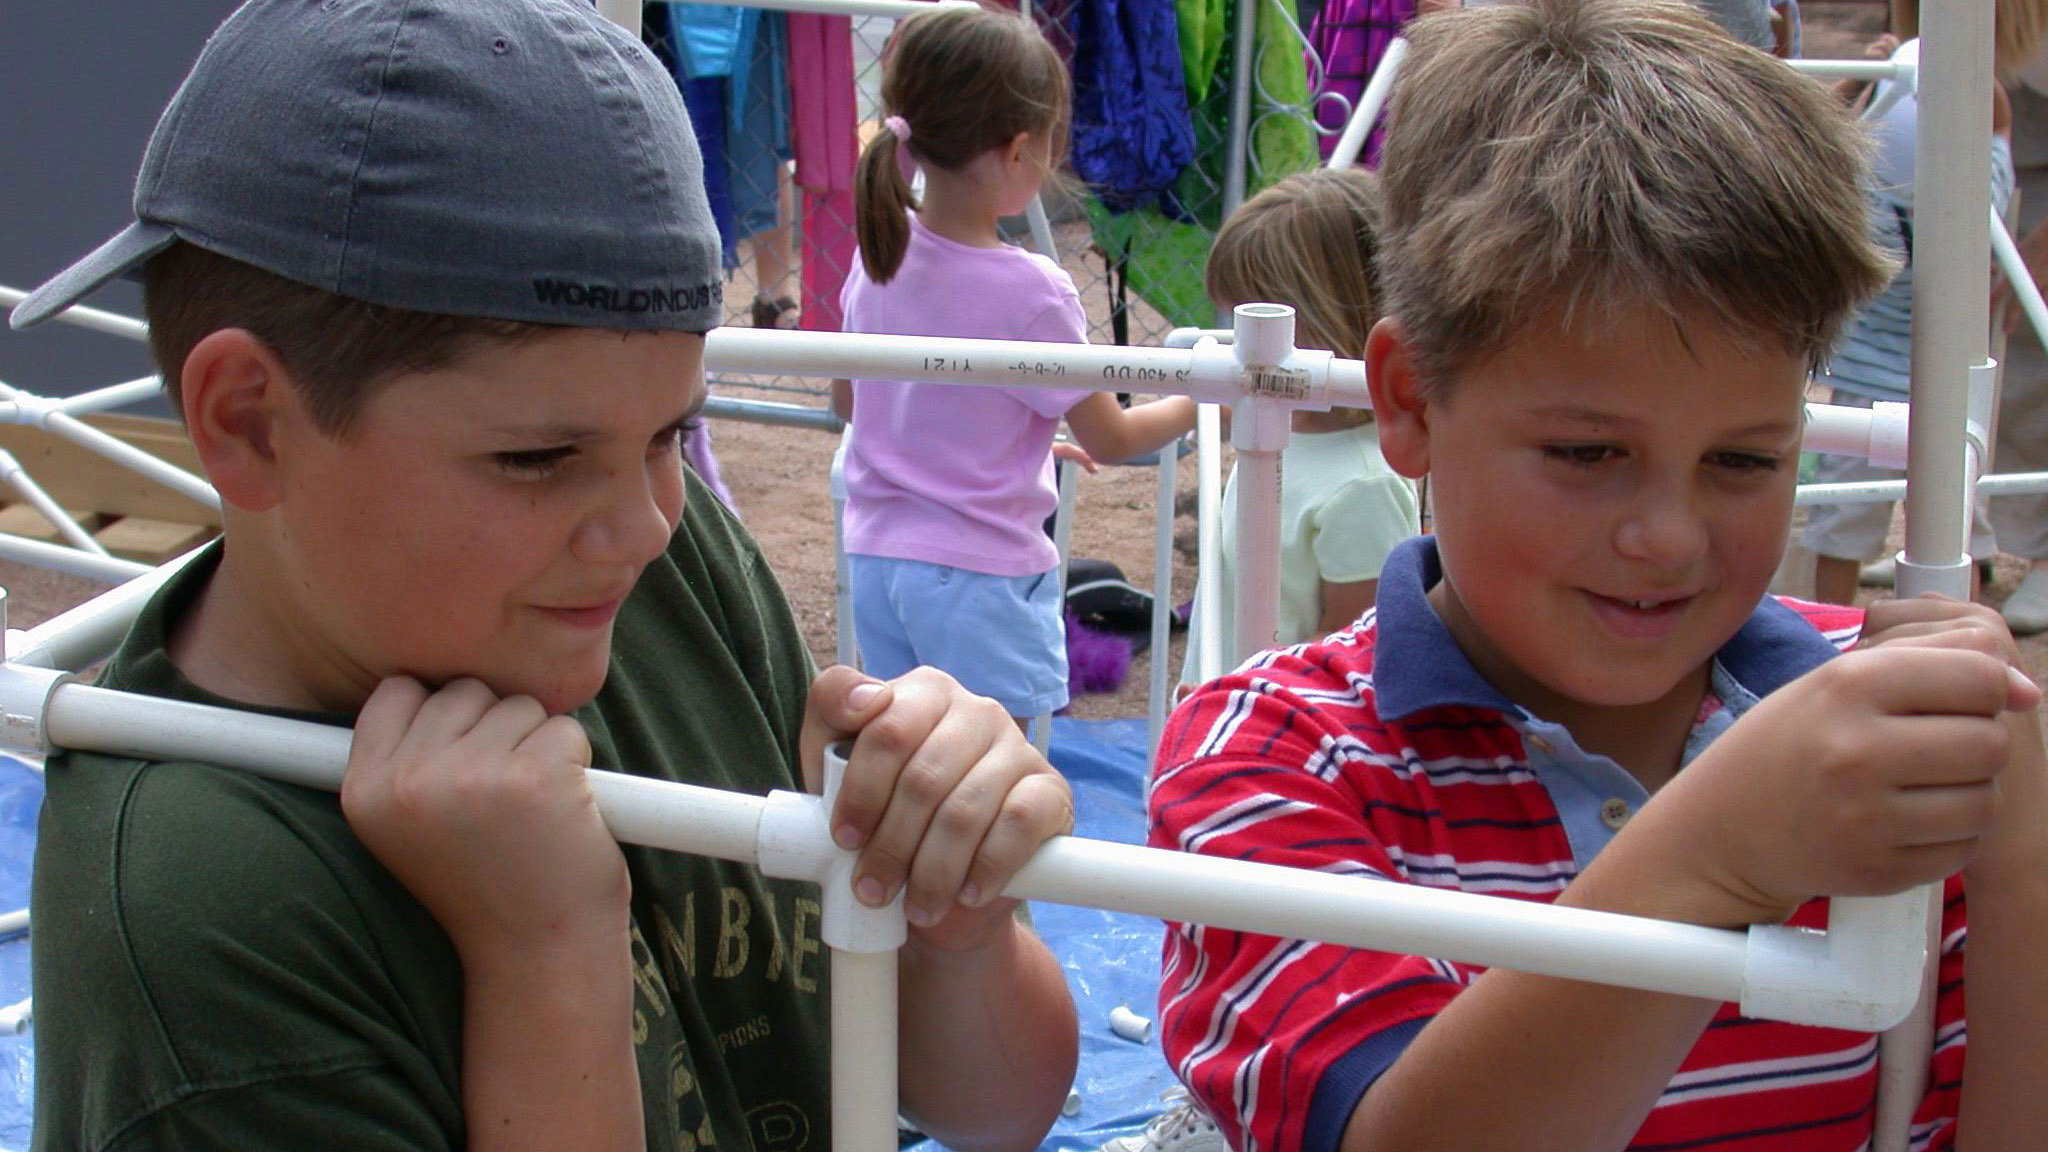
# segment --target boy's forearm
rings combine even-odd
[[[1524,1152],[1617,1152],[1627,1146],[1719,1007],[1710,1001],[1617,988],[1496,969],[1483,974],[1419,1034],[1398,1061],[1379,1079],[1354,1111],[1343,1138],[1342,1152],[1489,1152],[1509,1147]],[[1647,902],[1655,891],[1639,883],[1605,853],[1558,900],[1558,904],[1670,918],[1685,910]]]
[[[2040,1090],[2048,1081],[2048,971],[2041,958],[2048,955],[2048,767],[2043,767],[2038,716],[2026,712],[2014,716],[2016,755],[2001,780],[2003,794],[1998,829],[1985,851],[1964,874],[1969,932],[1964,957],[1968,1042],[1957,1146],[1963,1152],[1999,1152],[2004,1149],[2048,1147],[2048,1110],[2041,1107]]]
[[[902,950],[900,965],[900,1090],[905,1114],[941,1143],[964,1152],[1029,1149],[1038,1144],[1055,1119],[1073,1081],[1078,1051],[1078,1025],[1060,967],[1040,940],[1019,922],[989,947],[967,952],[942,952],[913,943]]]
[[[620,930],[616,940],[548,946],[537,938],[523,949],[508,949],[496,956],[464,956],[463,1104],[470,1152],[520,1152],[572,1148],[594,1152],[637,1152],[645,1147],[645,1127],[632,1032],[632,964],[627,934]]]

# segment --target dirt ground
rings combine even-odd
[[[786,588],[809,646],[821,663],[832,660],[835,636],[833,538],[827,479],[835,437],[816,431],[725,421],[714,424],[714,446],[736,502]],[[1113,467],[1081,480],[1072,554],[1112,561],[1142,588],[1152,586],[1155,474],[1150,467]],[[1804,3],[1807,56],[1858,57],[1862,46],[1882,25],[1884,6],[1866,2]],[[9,627],[27,627],[89,596],[105,586],[0,562],[0,585],[8,589]],[[1118,693],[1077,697],[1071,713],[1090,718],[1142,716],[1146,713],[1149,655],[1139,655]],[[1192,517],[1179,516],[1171,603],[1181,604],[1192,598],[1194,574]],[[790,381],[767,389],[720,384],[718,395],[823,404],[823,397],[789,388],[818,386]],[[1982,599],[1999,604],[2025,572],[2021,562],[2003,557]],[[1085,227],[1070,224],[1058,229],[1060,246],[1078,272],[1087,260]],[[2048,636],[2022,641],[2028,670],[2036,679],[2048,679]],[[1176,486],[1183,506],[1191,505],[1196,475],[1191,457],[1178,464]],[[1085,302],[1098,319],[1107,312],[1108,301],[1097,288]],[[1169,668],[1177,677],[1184,645],[1177,634],[1169,651]],[[1801,591],[1797,572],[1785,590]]]

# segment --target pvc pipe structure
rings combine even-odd
[[[1174,561],[1173,534],[1177,470],[1177,459],[1162,448],[1157,465],[1157,486],[1155,494],[1155,516],[1153,606],[1151,621],[1148,696],[1147,781],[1157,771],[1158,750],[1171,696],[1170,623]]]
[[[1390,42],[1361,96],[1359,104],[1348,121],[1328,161],[1329,168],[1345,168],[1354,165],[1390,95],[1400,67],[1411,47],[1405,37],[1396,36]]]
[[[107,550],[64,509],[31,477],[10,452],[0,449],[0,477],[30,504],[76,548],[101,557],[108,556]]]
[[[27,933],[30,929],[30,909],[24,908],[0,915],[0,938],[11,937]]]
[[[847,441],[843,436],[834,452],[830,468],[830,496],[833,506],[835,573],[835,604],[836,658],[839,663],[856,668],[860,667],[860,658],[856,638],[853,601],[850,580],[850,563],[845,543],[845,507],[847,496],[844,469]]]
[[[149,566],[119,558],[102,556],[68,547],[0,532],[0,558],[111,584],[119,584],[150,572]]]
[[[1969,0],[1926,0],[1918,50],[1920,66],[1940,79],[1934,85],[1919,85],[1915,165],[1915,239],[1909,454],[1905,549],[1897,559],[1897,588],[1903,598],[1934,590],[1967,601],[1971,560],[1966,551],[1973,483],[1986,455],[1990,372],[1988,360],[1989,192],[1982,174],[1989,170],[1990,144],[1982,98],[1992,82],[1992,14],[1989,6]],[[1931,969],[1923,964],[1917,1010],[1881,1040],[1874,1138],[1875,1152],[1903,1152],[1908,1147],[1912,1113],[1920,1101],[1933,1039]],[[1939,886],[1928,886],[1890,899],[1903,916],[1910,908],[1923,947],[1931,950],[1939,930]],[[1972,379],[1977,380],[1979,420],[1972,420]]]
[[[1267,394],[1287,401],[1293,408],[1370,407],[1361,361],[1337,359],[1327,351],[1297,349],[1266,372],[1247,376],[1232,351],[1214,343],[1181,349],[778,330],[726,327],[712,330],[706,337],[706,369],[724,373],[920,381],[1017,388],[1127,390],[1189,395],[1199,400],[1233,405],[1249,395]]]
[[[714,0],[722,6],[742,7],[791,12],[804,12],[824,15],[869,16],[904,18],[937,6],[971,4],[973,0]]]
[[[1801,485],[1795,497],[1795,506],[1860,503],[1893,502],[1904,498],[1910,484],[1905,479]],[[1981,498],[2048,493],[2048,472],[2006,474],[1981,477],[1976,484],[1976,492]]]
[[[788,403],[713,396],[706,398],[701,414],[710,418],[777,426],[808,428],[836,434],[845,427],[845,422],[829,409]]]
[[[1842,915],[1843,900],[1829,933],[1762,925],[1737,932],[1074,837],[1057,837],[1043,845],[1003,892],[1009,897],[1081,905],[1262,934],[1402,952],[1741,1004],[1746,1014],[1815,1025],[1873,1030],[1904,1015],[1918,989],[1925,947],[1918,934],[1895,931],[1899,916]],[[57,747],[160,760],[187,759],[216,763],[306,787],[338,790],[352,737],[349,730],[88,686],[55,671],[10,664],[0,669],[0,737],[11,750],[42,756]],[[785,791],[762,797],[592,769],[589,784],[608,829],[620,841],[758,864],[767,875],[819,880],[823,887],[822,933],[833,947],[862,951],[891,950],[903,941],[900,905],[870,910],[854,901],[848,883],[856,856],[835,846],[826,827],[827,799]],[[834,918],[833,905],[849,905],[846,918]],[[868,1063],[894,1064],[870,1050]]]
[[[53,315],[51,319],[88,329],[137,341],[147,341],[148,328],[144,322],[120,314],[80,305],[73,306]],[[0,285],[0,307],[11,309],[27,297],[27,291]]]
[[[83,446],[120,465],[147,477],[215,511],[220,507],[218,495],[206,481],[171,465],[105,432],[84,423],[66,411],[61,401],[53,401],[0,382],[0,398],[13,406],[5,413],[11,422],[39,427]]]
[[[1059,592],[1058,600],[1064,612],[1067,573],[1071,555],[1071,537],[1081,469],[1077,464],[1068,463],[1058,469],[1058,499],[1053,532],[1058,564],[1055,574]],[[1031,743],[1042,756],[1047,754],[1050,746],[1052,713],[1047,710],[1031,720]]]
[[[1198,572],[1215,573],[1220,571],[1221,555],[1220,534],[1213,529],[1220,523],[1221,488],[1220,410],[1216,405],[1204,403],[1197,408],[1197,472]],[[1195,676],[1198,681],[1206,682],[1222,675],[1224,649],[1235,645],[1223,634],[1221,615],[1213,610],[1198,610],[1192,625],[1199,630],[1200,645]],[[1212,580],[1209,595],[1216,595]]]
[[[1993,210],[1989,223],[1989,236],[1999,272],[2039,340],[2048,348],[2048,305],[2003,221]]]
[[[154,569],[124,561],[102,561],[141,569],[141,574],[127,578],[120,586],[22,632],[6,633],[6,658],[10,663],[76,673],[106,658],[114,651],[151,595],[201,550],[196,549]],[[67,549],[56,549],[77,557],[87,556]]]
[[[1911,64],[1895,59],[1889,60],[1838,60],[1796,59],[1783,62],[1794,70],[1817,79],[1844,79],[1874,82],[1893,82],[1903,80],[1909,84],[1915,80],[1915,70]]]
[[[1243,397],[1233,409],[1232,441],[1237,453],[1238,490],[1235,599],[1230,661],[1235,664],[1276,643],[1281,551],[1278,512],[1281,506],[1280,456],[1289,439],[1292,408],[1281,395],[1262,394]],[[1276,375],[1293,352],[1295,312],[1290,306],[1252,302],[1235,307],[1236,336],[1232,350],[1247,380]]]
[[[152,375],[80,394],[51,401],[56,409],[71,415],[79,415],[128,405],[159,397],[164,394],[161,377]]]

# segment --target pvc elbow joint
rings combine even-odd
[[[1879,898],[1837,898],[1831,902],[1829,929],[1825,932],[1781,926],[1752,927],[1745,956],[1741,1010],[1746,1015],[1868,1032],[1884,1031],[1905,1019],[1920,998],[1927,955],[1927,928],[1937,888],[1928,887]]]

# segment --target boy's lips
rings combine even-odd
[[[574,627],[593,628],[607,626],[616,616],[625,598],[621,596],[602,601],[571,605],[555,606],[535,606],[544,614]]]
[[[1675,630],[1695,595],[1674,596],[1669,594],[1618,597],[1587,591],[1586,595],[1596,617],[1612,631],[1623,638],[1653,640],[1666,638]]]

